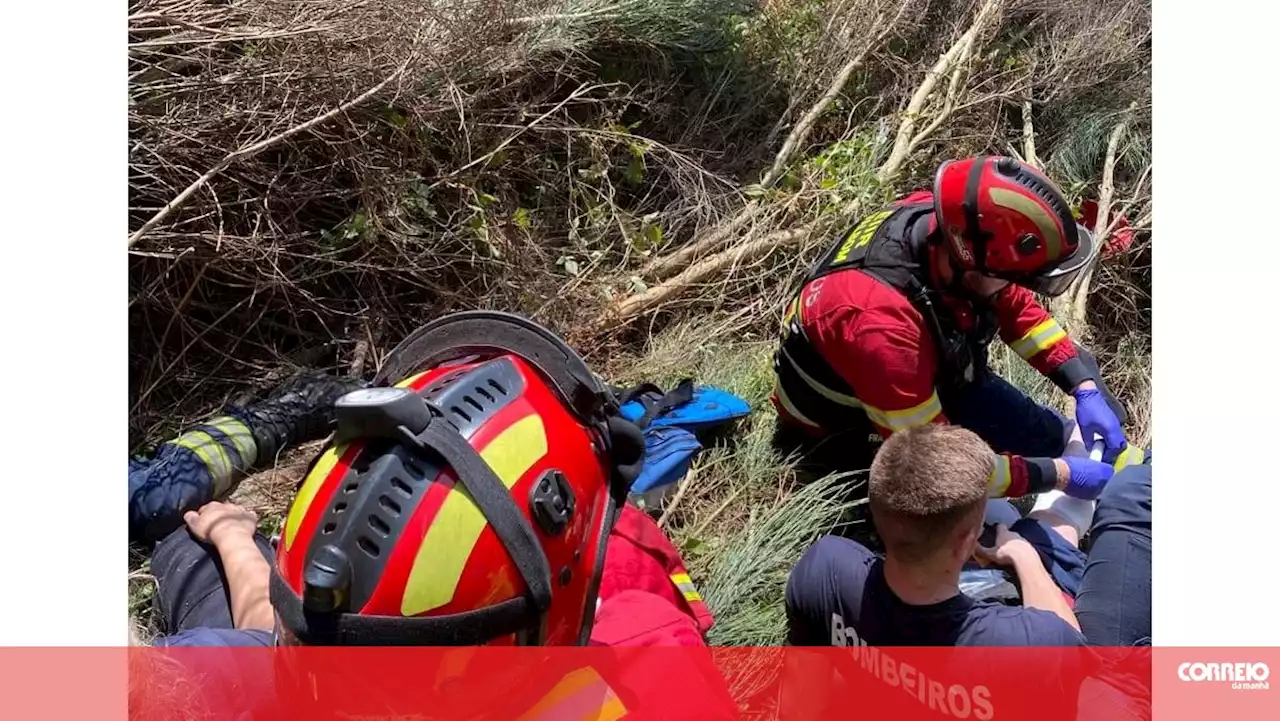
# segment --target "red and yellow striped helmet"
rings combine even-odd
[[[549,331],[515,315],[471,311],[444,317],[416,331],[392,352],[370,388],[346,395],[336,403],[337,428],[332,443],[311,467],[294,500],[280,537],[271,591],[283,641],[309,645],[571,645],[588,641],[605,548],[615,514],[640,466],[644,441],[637,428],[617,415],[616,400],[576,353]]]
[[[935,176],[933,193],[937,223],[950,257],[962,269],[1008,280],[1049,296],[1060,295],[1097,254],[1091,233],[1078,224],[1061,192],[1046,175],[1010,157],[980,156],[941,164]]]

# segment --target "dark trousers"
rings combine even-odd
[[[1075,603],[1075,612],[1085,636],[1094,646],[1120,646],[1151,645],[1152,563],[1151,541],[1152,513],[1151,465],[1128,466],[1111,479],[1099,499],[1090,533],[1091,540],[1087,563]]]
[[[1033,457],[1061,458],[1076,424],[1054,409],[1041,405],[984,365],[977,372],[973,381],[961,388],[940,390],[939,395],[944,414],[951,423],[969,429],[981,437],[997,452]],[[774,438],[774,446],[783,453],[800,452],[802,476],[819,477],[828,473],[866,470],[882,442],[863,412],[851,409],[850,427],[820,439],[808,437],[802,431],[780,424]],[[1123,424],[1126,418],[1124,409],[1102,382],[1098,363],[1087,350],[1077,345],[1078,355],[1097,382],[1109,405]]]
[[[198,628],[234,629],[230,598],[224,570],[218,553],[213,547],[195,540],[185,526],[169,534],[158,543],[153,554],[151,569],[158,586],[157,599],[165,633],[174,634]],[[265,557],[271,559],[274,554],[269,541],[260,534],[255,534],[255,541]]]
[[[1135,648],[1126,652],[1122,647],[1151,646],[1152,567],[1151,542],[1152,499],[1150,453],[1145,465],[1127,467],[1111,479],[1099,500],[1090,534],[1092,540],[1074,611],[1084,636],[1091,645],[1109,647],[1100,668],[1082,686],[1079,699],[1081,718],[1104,718],[1119,721],[1148,721],[1151,716],[1151,671],[1148,650]]]
[[[940,395],[944,413],[951,423],[971,430],[981,437],[998,452],[1037,457],[1061,457],[1075,423],[1056,411],[1041,405],[996,374],[986,370],[962,390]],[[833,472],[867,470],[882,441],[862,412],[851,409],[851,428],[819,438],[808,437],[803,431],[780,422],[774,437],[774,445],[780,452],[801,454],[800,469],[805,477],[818,477]]]

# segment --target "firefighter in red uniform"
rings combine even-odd
[[[1011,158],[982,156],[944,163],[937,171],[931,191],[918,191],[863,219],[822,257],[787,308],[781,345],[774,358],[777,383],[772,399],[780,416],[779,441],[813,451],[821,464],[842,469],[867,468],[877,445],[895,431],[925,423],[956,423],[977,432],[1002,456],[992,479],[991,496],[1013,497],[1057,489],[1078,498],[1095,498],[1112,474],[1112,463],[1126,448],[1122,408],[1103,386],[1096,361],[1065,332],[1033,295],[1059,296],[1098,253],[1091,235],[1077,224],[1059,189],[1043,174]],[[986,348],[997,335],[1037,371],[1076,399],[1075,423],[1040,405],[989,370]],[[1105,444],[1103,463],[1063,454],[1075,426],[1089,445],[1096,436]]]
[[[638,428],[619,415],[615,399],[576,353],[547,330],[514,315],[473,311],[444,317],[418,330],[393,351],[370,388],[344,395],[336,404],[337,428],[332,446],[314,462],[298,492],[282,530],[270,588],[278,645],[700,646],[712,620],[673,545],[650,518],[624,501],[643,461],[644,440]],[[594,669],[602,686],[592,718],[728,718],[735,714],[727,690],[706,648],[685,653],[627,656],[646,668]],[[525,703],[528,689],[517,683],[462,703]],[[578,693],[573,717],[587,717]],[[548,669],[530,668],[527,682]]]

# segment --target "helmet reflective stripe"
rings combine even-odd
[[[298,529],[302,524],[302,519],[307,518],[307,512],[324,482],[338,465],[338,461],[347,450],[349,446],[336,446],[327,449],[311,469],[293,501],[293,505],[289,510],[289,516],[284,523],[284,547],[286,551],[293,548],[293,539],[298,538]],[[343,464],[343,473],[346,473],[345,467],[352,462],[348,457]]]
[[[460,486],[454,485],[434,517],[418,550],[405,587],[400,610],[404,616],[414,616],[443,606],[452,600],[468,559],[488,524],[482,512]],[[536,414],[529,414],[506,428],[480,451],[480,455],[509,490],[529,469],[547,454],[548,442],[542,418]]]
[[[988,194],[994,204],[1017,211],[1033,222],[1039,230],[1046,243],[1046,253],[1050,261],[1057,261],[1062,255],[1062,236],[1058,229],[1056,220],[1033,199],[1024,194],[1004,188],[989,188]]]

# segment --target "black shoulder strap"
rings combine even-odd
[[[693,399],[694,385],[692,379],[684,379],[673,389],[657,398],[642,398],[641,402],[645,407],[645,412],[635,424],[643,429],[647,427],[654,418],[671,409],[689,402]]]

